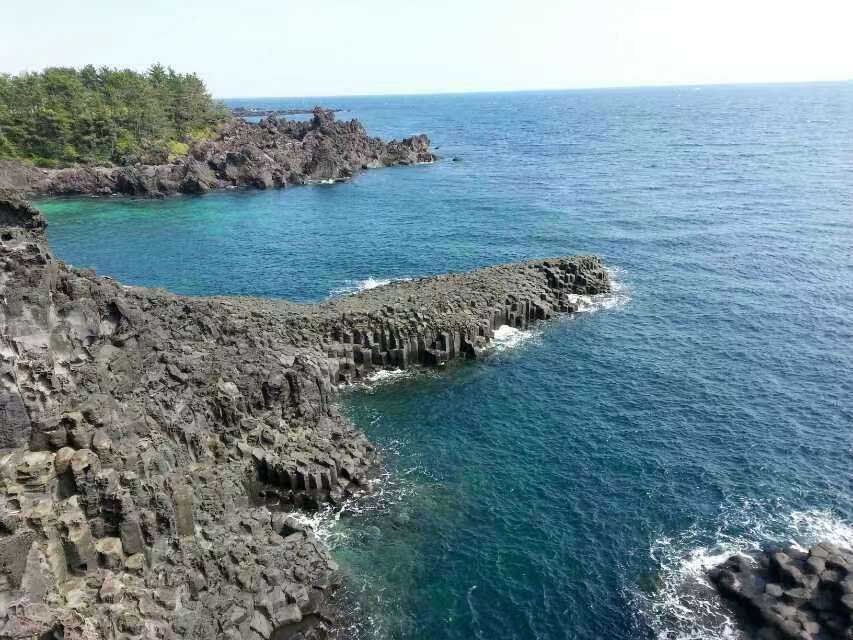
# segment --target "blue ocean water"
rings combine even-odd
[[[510,260],[584,252],[600,253],[612,268],[619,290],[582,313],[506,339],[484,359],[443,371],[386,377],[343,397],[344,408],[383,450],[385,469],[374,495],[311,517],[350,575],[346,600],[358,615],[352,633],[361,638],[737,638],[728,613],[701,577],[704,567],[729,553],[773,540],[853,542],[853,85],[847,84],[678,88],[410,97],[323,98],[322,104],[346,109],[374,134],[393,138],[426,131],[444,159],[434,165],[371,171],[346,184],[264,192],[231,192],[156,201],[111,199],[45,201],[50,240],[59,257],[122,280],[192,294],[246,294],[314,301],[391,279],[466,269]],[[243,100],[253,106],[310,106],[319,100]]]

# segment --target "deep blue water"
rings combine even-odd
[[[727,614],[702,579],[702,567],[724,553],[771,540],[813,541],[820,537],[853,544],[853,330],[853,83],[797,86],[677,88],[423,97],[327,98],[323,104],[349,109],[373,134],[388,137],[427,132],[445,160],[433,165],[367,172],[348,184],[143,201],[106,199],[44,202],[53,248],[65,260],[128,281],[193,294],[249,294],[315,301],[368,280],[425,275],[519,259],[582,252],[599,253],[612,266],[621,290],[593,311],[553,322],[476,363],[380,382],[343,398],[347,412],[385,451],[386,474],[375,495],[314,519],[351,576],[349,593],[362,618],[355,631],[364,638],[729,638]],[[249,105],[303,106],[316,100],[251,100]]]

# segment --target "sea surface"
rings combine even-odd
[[[383,450],[384,471],[373,495],[309,517],[350,576],[345,600],[356,614],[351,633],[363,639],[738,638],[730,616],[704,580],[703,569],[733,553],[771,542],[853,541],[853,83],[788,86],[699,87],[445,96],[243,100],[254,107],[323,105],[346,109],[376,135],[395,138],[426,131],[443,159],[431,165],[370,171],[345,184],[152,200],[97,199],[44,201],[52,247],[65,261],[135,284],[165,287],[184,294],[242,294],[318,301],[393,280],[529,258],[588,252],[604,256],[617,286],[613,295],[589,300],[585,312],[548,323],[527,334],[506,330],[486,358],[440,371],[382,375],[363,389],[342,394],[344,409]]]

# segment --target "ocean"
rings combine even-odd
[[[527,333],[506,330],[484,359],[437,371],[386,373],[340,397],[344,410],[383,451],[383,469],[373,495],[305,517],[331,546],[348,578],[343,600],[352,612],[352,635],[359,638],[686,639],[739,637],[731,616],[704,579],[704,569],[738,550],[748,551],[768,542],[853,541],[853,83],[799,85],[657,88],[529,93],[231,101],[258,107],[328,106],[346,109],[338,118],[358,117],[371,134],[389,138],[427,132],[442,159],[436,164],[368,171],[348,183],[153,200],[111,199],[43,200],[52,248],[61,259],[132,284],[165,287],[179,293],[271,296],[307,301],[342,295],[389,281],[537,257],[594,252],[604,257],[616,285],[613,294],[588,300],[584,313],[546,323]]]

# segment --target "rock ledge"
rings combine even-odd
[[[502,324],[520,327],[576,309],[576,295],[608,292],[609,280],[598,257],[572,257],[532,261],[390,285],[339,300],[310,305],[260,299],[183,297],[156,290],[126,287],[88,271],[70,268],[50,254],[40,214],[14,193],[0,191],[0,637],[16,639],[197,638],[268,639],[335,637],[333,594],[339,579],[337,566],[316,537],[287,514],[290,509],[315,507],[369,488],[376,457],[373,446],[336,410],[334,395],[337,384],[356,381],[378,368],[438,365],[455,359],[476,357]]]
[[[722,595],[740,608],[745,626],[760,640],[794,639],[807,640],[853,639],[853,552],[823,541],[805,552],[795,547],[782,548],[771,547],[754,557],[736,555],[709,572],[709,578]]]

